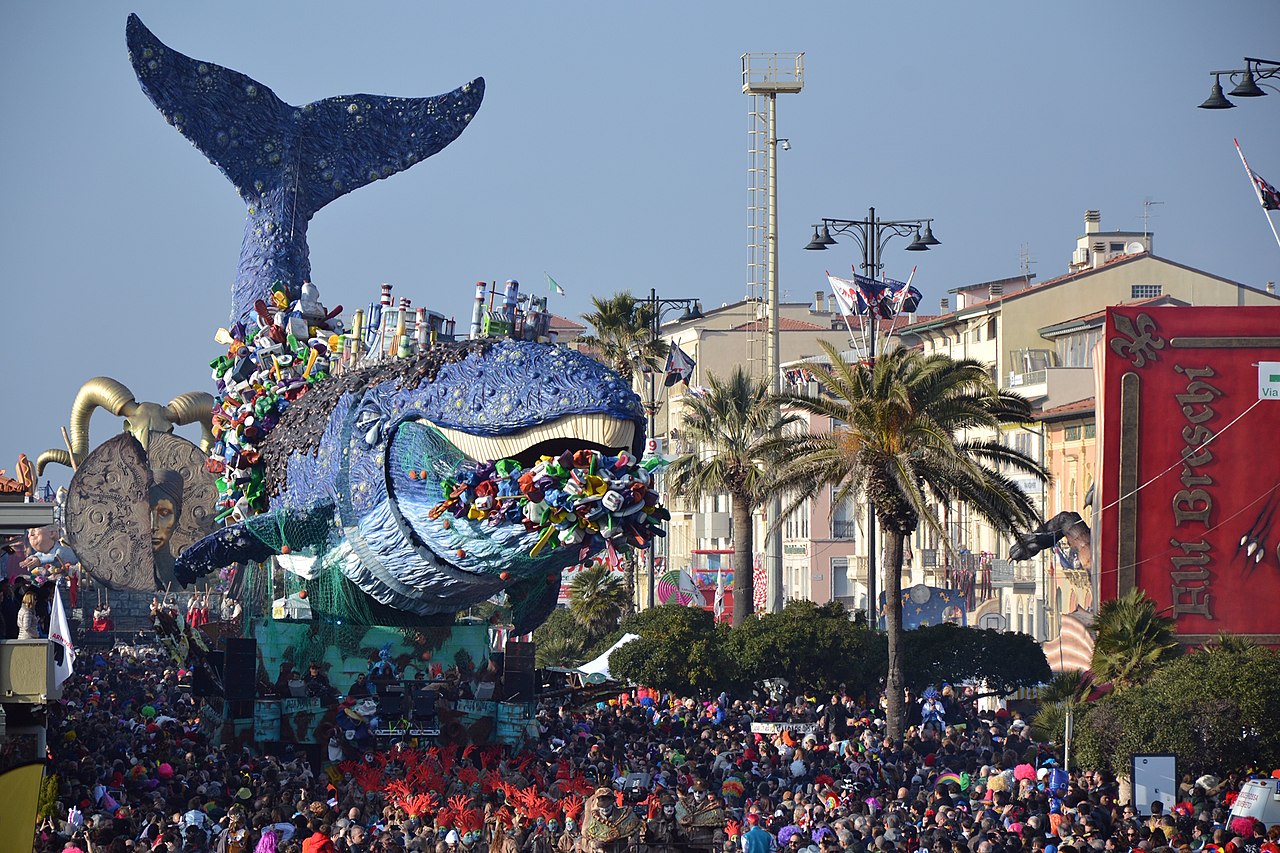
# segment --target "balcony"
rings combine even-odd
[[[992,563],[991,574],[992,586],[996,588],[1009,588],[1016,592],[1027,592],[1034,591],[1038,569],[1037,563],[1031,562],[1021,562],[1015,563],[1005,559],[994,559]],[[1025,589],[1029,584],[1033,589]]]
[[[1043,407],[1051,407],[1085,399],[1095,394],[1093,372],[1091,368],[1061,367],[1049,367],[1021,372],[1008,372],[1005,377],[1004,390],[1012,390],[1029,399],[1037,402]]]
[[[726,539],[731,538],[731,514],[726,512],[698,512],[693,514],[693,525],[694,537],[699,540],[715,538]]]
[[[831,535],[833,539],[844,540],[852,540],[856,539],[859,525],[855,520],[841,519],[837,518],[832,520],[831,525]]]

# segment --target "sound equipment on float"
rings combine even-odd
[[[256,640],[252,638],[229,638],[224,639],[225,649],[222,676],[225,698],[233,702],[253,701],[255,697],[257,674]]]
[[[525,701],[533,700],[535,692],[536,644],[530,641],[509,640],[506,644],[504,660],[503,683],[504,698],[509,701],[518,699]]]
[[[191,692],[194,696],[203,697],[222,697],[223,693],[225,658],[225,653],[221,650],[211,650],[204,655],[208,668],[197,667],[193,670],[191,680]]]

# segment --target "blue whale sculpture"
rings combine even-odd
[[[175,575],[182,584],[226,566],[276,557],[295,573],[311,578],[334,572],[378,605],[414,617],[447,617],[505,590],[518,634],[531,630],[554,609],[563,570],[605,547],[599,533],[568,547],[544,548],[547,525],[500,523],[439,512],[460,468],[492,460],[515,460],[527,468],[539,459],[586,449],[621,466],[623,451],[636,458],[644,444],[645,411],[627,379],[575,350],[522,340],[487,339],[436,344],[412,357],[374,364],[319,381],[286,407],[259,446],[271,500],[269,512],[232,524],[198,541],[175,560]],[[130,15],[127,30],[130,59],[145,92],[166,118],[229,177],[249,207],[233,299],[232,324],[241,329],[254,329],[255,304],[283,284],[293,302],[310,274],[305,229],[314,211],[346,192],[419,163],[458,137],[478,109],[485,88],[480,77],[446,95],[416,100],[352,94],[294,108],[245,75],[173,52]],[[610,473],[617,492],[628,494],[632,546],[647,546],[666,511],[655,512],[644,475],[634,482]]]
[[[449,615],[506,590],[517,631],[526,632],[542,622],[555,606],[563,570],[589,555],[579,548],[559,548],[531,556],[540,535],[518,524],[493,525],[431,512],[446,496],[442,484],[464,460],[518,459],[528,468],[536,459],[586,447],[615,454],[625,450],[637,458],[644,442],[645,416],[639,397],[618,374],[591,358],[568,348],[517,340],[485,339],[439,344],[415,358],[392,361],[328,379],[287,409],[262,447],[273,495],[271,511],[206,536],[178,557],[174,571],[181,583],[233,563],[264,560],[278,554],[314,563],[314,572],[338,571],[377,602],[403,612],[424,616]]]
[[[144,92],[166,119],[228,177],[246,204],[248,212],[233,295],[231,324],[250,320],[256,300],[267,298],[273,283],[286,285],[291,301],[298,299],[302,284],[311,278],[306,229],[314,213],[334,199],[376,180],[386,178],[436,154],[461,134],[477,112],[484,94],[484,78],[477,78],[449,93],[427,98],[401,98],[362,94],[332,97],[297,107],[284,102],[270,88],[241,73],[209,62],[192,59],[166,46],[132,13],[127,20],[126,37],[130,60]]]

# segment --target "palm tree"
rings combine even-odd
[[[652,328],[652,313],[648,303],[627,291],[621,291],[609,297],[592,296],[593,311],[583,314],[582,318],[593,328],[592,334],[580,336],[577,341],[588,349],[596,359],[612,368],[624,377],[634,381],[636,373],[645,368],[657,370],[667,351],[666,343],[654,336]]]
[[[1135,588],[1122,596],[1105,602],[1100,606],[1092,627],[1096,637],[1091,666],[1098,682],[1111,682],[1117,690],[1129,687],[1146,679],[1162,664],[1180,655],[1182,650],[1174,635],[1174,621],[1157,610],[1154,602],[1140,589]]]
[[[635,386],[638,374],[645,370],[656,371],[662,367],[668,348],[667,344],[653,334],[652,324],[653,318],[650,303],[626,291],[621,291],[609,297],[592,296],[593,311],[583,314],[582,319],[592,326],[593,334],[580,336],[577,340],[594,358],[613,369]],[[634,608],[634,585],[637,563],[633,551],[621,556],[628,600],[625,610],[630,613]]]
[[[740,626],[753,609],[754,588],[753,569],[753,517],[757,508],[772,495],[775,467],[764,448],[780,436],[782,427],[796,418],[781,418],[767,378],[753,379],[738,366],[726,380],[710,375],[706,392],[686,398],[681,424],[682,439],[692,451],[675,458],[665,473],[673,493],[694,501],[727,493],[731,500],[734,554],[734,600],[732,626]]]
[[[621,575],[615,572],[606,564],[601,562],[589,568],[577,572],[569,582],[568,589],[570,598],[569,609],[574,618],[592,640],[597,639],[615,628],[627,605],[627,592]]]
[[[964,502],[999,531],[1010,532],[1038,524],[1031,498],[1004,473],[1010,470],[1044,479],[1048,473],[1031,458],[999,442],[1000,425],[1027,421],[1031,405],[1019,395],[999,391],[981,363],[901,348],[880,355],[874,363],[846,363],[833,346],[821,343],[830,365],[808,365],[825,392],[816,398],[789,394],[786,404],[809,414],[833,418],[832,432],[786,437],[773,444],[784,465],[777,485],[794,499],[793,508],[828,486],[834,489],[833,507],[852,496],[867,499],[885,536],[884,566],[889,662],[886,684],[889,737],[899,740],[905,723],[901,583],[905,542],[922,521],[945,536],[930,505],[950,498]],[[997,437],[968,438],[970,430],[981,436]]]

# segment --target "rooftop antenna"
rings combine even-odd
[[[1154,200],[1150,197],[1145,197],[1143,204],[1143,212],[1142,217],[1144,229],[1143,231],[1144,243],[1149,235],[1149,220],[1151,216],[1151,206],[1163,204],[1163,202]]]
[[[1020,268],[1025,279],[1029,282],[1031,275],[1031,267],[1037,263],[1036,259],[1031,255],[1030,250],[1029,243],[1021,243],[1019,255],[1020,263]]]

